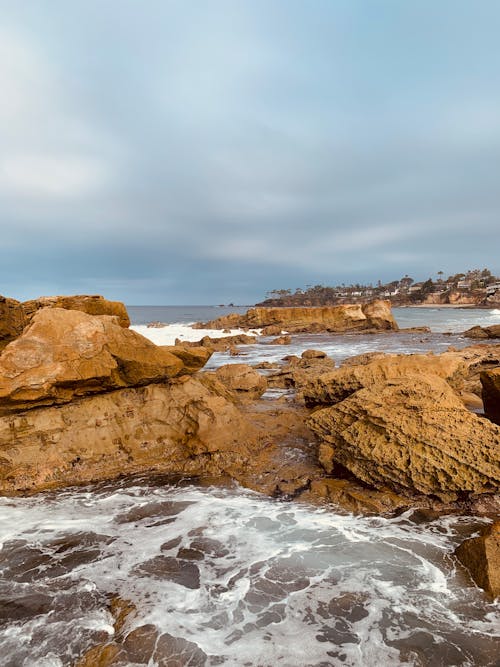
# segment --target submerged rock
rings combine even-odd
[[[500,428],[468,411],[447,383],[435,375],[419,375],[379,382],[354,392],[349,397],[332,407],[321,409],[313,413],[308,422],[311,428],[330,449],[323,452],[322,463],[328,462],[328,458],[341,464],[359,479],[375,488],[387,487],[398,493],[435,495],[443,500],[454,500],[463,493],[494,493],[500,488],[500,468],[498,464],[500,447]]]
[[[497,521],[483,529],[480,536],[466,540],[456,549],[455,554],[460,561],[468,570],[473,579],[479,587],[483,588],[492,599],[500,596],[500,521]]]

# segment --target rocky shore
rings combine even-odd
[[[157,346],[129,328],[125,306],[97,297],[48,297],[23,304],[4,298],[0,301],[0,330],[4,346],[0,359],[0,493],[4,495],[26,494],[140,472],[155,472],[230,478],[247,487],[278,498],[336,504],[354,513],[389,513],[412,507],[426,511],[470,513],[494,518],[498,516],[500,479],[500,344],[477,345],[441,354],[364,354],[346,361],[340,368],[320,350],[305,350],[301,357],[288,357],[282,364],[254,367],[236,363],[210,371],[202,370],[213,351],[211,344]],[[242,316],[227,316],[206,324],[212,328],[280,328],[290,332],[313,331],[397,330],[397,326],[386,301],[361,306],[299,309],[254,308]],[[474,573],[474,562],[490,570],[485,588],[493,596],[498,595],[498,532],[495,527],[489,535],[456,552],[481,586],[485,576]],[[267,389],[286,388],[292,392],[288,399],[262,399]],[[232,345],[254,341],[239,337]]]

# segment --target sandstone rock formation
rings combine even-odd
[[[373,386],[389,379],[404,378],[411,374],[430,373],[446,379],[453,386],[460,390],[464,385],[464,378],[468,368],[460,354],[448,353],[437,355],[432,354],[424,355],[420,354],[404,355],[373,353],[354,360],[331,372],[313,377],[303,390],[304,399],[309,408],[321,405],[331,405],[343,400],[360,389]]]
[[[107,391],[121,387],[138,386],[164,381],[183,373],[193,372],[205,364],[210,355],[208,350],[201,348],[184,351],[159,347],[132,330],[123,328],[117,324],[115,317],[94,317],[79,311],[56,308],[45,308],[35,313],[30,324],[21,336],[7,346],[0,357],[0,413],[43,405],[66,403],[79,396]]]
[[[27,323],[27,318],[20,302],[6,297],[0,296],[0,351],[12,340],[18,337],[22,332]]]
[[[500,367],[495,369],[481,372],[480,379],[482,386],[482,395],[485,413],[487,417],[497,424],[500,424]]]
[[[192,474],[218,473],[234,464],[242,465],[250,458],[249,441],[254,442],[256,436],[251,425],[232,403],[219,396],[214,395],[195,378],[185,376],[166,384],[151,384],[146,387],[123,389],[77,399],[63,406],[36,408],[0,417],[0,493],[6,494],[61,486],[115,477],[119,475],[146,470]]]
[[[463,493],[496,493],[500,486],[500,428],[469,412],[446,381],[436,375],[419,373],[405,378],[383,380],[356,391],[332,407],[324,408],[313,413],[308,424],[324,443],[320,457],[324,466],[328,466],[328,461],[340,463],[362,481],[378,489],[387,487],[398,493],[435,495],[443,500],[453,500]]]
[[[289,333],[330,331],[335,332],[374,330],[397,330],[398,326],[392,314],[389,301],[375,301],[367,304],[359,304],[317,307],[269,307],[257,307],[249,310],[243,315],[233,313],[205,323],[199,323],[193,328],[213,328],[217,329],[232,328],[261,328],[276,326],[284,329]]]
[[[220,351],[224,352],[229,350],[236,345],[247,345],[256,343],[256,337],[245,334],[238,334],[234,335],[217,338],[206,336],[195,342],[183,341],[179,339],[175,339],[175,345],[185,347],[202,347],[207,348],[213,351]]]
[[[500,521],[496,521],[483,529],[480,536],[466,540],[456,549],[455,554],[462,563],[469,571],[476,584],[485,590],[492,599],[500,596]]]
[[[130,324],[129,316],[123,303],[110,301],[99,295],[77,295],[75,296],[64,296],[42,297],[31,301],[21,302],[0,296],[0,351],[11,341],[18,337],[36,312],[43,308],[61,308],[80,311],[93,315],[111,315],[117,317],[119,325],[127,328]]]
[[[469,329],[461,334],[464,336],[469,338],[478,339],[493,339],[500,338],[500,325],[491,325],[493,326],[486,327],[476,326]]]
[[[287,363],[275,372],[268,376],[268,383],[270,387],[301,390],[305,386],[316,378],[325,374],[334,369],[335,365],[335,361],[329,357],[325,356],[311,356],[307,355],[300,358],[294,355],[286,357]]]
[[[250,366],[243,364],[228,364],[218,368],[215,372],[216,378],[240,400],[247,401],[258,399],[267,389],[267,382],[265,377],[260,374]]]

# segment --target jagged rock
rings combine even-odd
[[[388,513],[403,508],[411,506],[412,501],[388,490],[380,491],[364,488],[360,485],[350,480],[342,479],[323,478],[311,482],[309,489],[300,495],[301,500],[312,502],[322,501],[339,505],[344,509],[353,513],[372,514]]]
[[[340,368],[328,373],[312,378],[303,389],[304,400],[307,406],[312,407],[320,405],[332,405],[343,400],[353,393],[364,387],[369,387],[389,379],[404,378],[410,374],[431,373],[440,377],[444,378],[458,390],[463,389],[467,367],[463,359],[459,354],[451,353],[444,353],[440,355],[429,354],[395,355],[384,355],[380,353],[375,353],[370,355],[363,355],[356,365],[345,364]]]
[[[496,521],[483,529],[480,536],[466,540],[456,549],[455,554],[462,563],[469,571],[473,579],[479,587],[483,588],[492,599],[500,596],[500,521]]]
[[[37,312],[23,334],[7,346],[0,357],[0,412],[24,409],[36,406],[65,403],[78,396],[97,393],[123,387],[138,386],[164,381],[183,373],[190,373],[204,365],[210,356],[210,352],[202,349],[173,352],[154,344],[134,331],[120,327],[113,316],[94,317],[79,311],[56,308],[46,308]]]
[[[90,315],[98,316],[107,315],[116,317],[119,325],[125,328],[130,327],[130,320],[125,305],[121,302],[107,300],[102,295],[72,295],[70,296],[57,296],[41,297],[37,299],[24,302],[22,306],[28,321],[30,321],[34,314],[39,310],[45,308],[59,308],[80,311]]]
[[[243,364],[228,364],[218,368],[215,372],[216,378],[240,400],[248,401],[257,399],[267,390],[267,379],[250,366]]]
[[[492,370],[481,372],[480,379],[482,386],[482,395],[485,413],[487,417],[497,424],[500,424],[500,367]]]
[[[335,306],[309,307],[259,307],[251,309],[242,315],[233,313],[205,323],[197,323],[193,328],[212,328],[216,329],[233,328],[265,328],[271,326],[276,326],[290,333],[327,331],[336,332],[374,330],[397,330],[398,326],[391,312],[390,301],[377,301],[366,304],[347,304]]]
[[[115,477],[119,475],[148,470],[196,475],[206,473],[219,475],[226,466],[247,467],[248,461],[258,449],[256,442],[259,436],[251,423],[232,402],[212,393],[197,378],[184,376],[167,384],[152,384],[145,387],[124,389],[82,398],[61,406],[37,408],[0,417],[0,493],[5,494],[38,490]]]
[[[491,339],[500,338],[500,325],[492,325],[487,327],[475,326],[462,333],[462,335],[469,338],[480,339]]]
[[[357,391],[334,406],[315,411],[308,421],[309,426],[330,449],[332,460],[342,465],[363,482],[379,489],[386,487],[403,494],[432,494],[444,500],[455,500],[462,492],[491,493],[498,491],[500,484],[499,450],[500,446],[500,428],[468,411],[447,383],[435,375],[420,374],[405,378],[386,380]]]

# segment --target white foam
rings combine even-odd
[[[200,340],[205,336],[209,336],[213,338],[219,338],[242,334],[253,335],[260,335],[260,330],[245,331],[241,329],[232,329],[229,333],[225,333],[221,330],[211,329],[193,329],[191,325],[183,323],[174,323],[159,327],[149,327],[146,325],[132,325],[130,328],[139,333],[153,342],[158,345],[174,345],[177,338],[183,341],[193,342]]]
[[[449,517],[425,526],[414,525],[409,512],[397,518],[375,517],[365,518],[323,509],[280,503],[251,492],[235,489],[130,485],[86,488],[16,500],[0,499],[0,537],[5,543],[3,563],[6,586],[20,586],[9,574],[9,540],[28,540],[32,549],[51,555],[54,561],[80,552],[78,544],[60,552],[66,537],[84,532],[97,539],[99,556],[79,563],[66,575],[45,575],[45,563],[37,574],[37,589],[55,598],[54,612],[25,624],[14,642],[9,623],[0,630],[0,655],[23,651],[34,661],[58,650],[62,625],[72,625],[73,650],[78,654],[78,635],[85,632],[111,632],[111,620],[105,608],[106,595],[117,595],[136,604],[138,612],[126,622],[129,629],[152,622],[160,631],[195,642],[209,655],[220,656],[236,667],[248,664],[294,667],[331,663],[331,651],[344,656],[337,664],[397,665],[412,664],[398,654],[414,633],[431,631],[436,643],[452,640],[457,652],[473,652],[478,639],[477,664],[489,664],[480,651],[494,652],[494,634],[498,634],[498,606],[487,604],[478,588],[466,584],[448,556],[461,540],[460,533],[475,531],[479,522],[465,517]],[[219,545],[205,550],[201,559],[188,562],[199,570],[200,588],[187,588],[161,573],[157,576],[140,567],[159,558],[175,558],[179,548],[196,548],[190,543],[197,539],[216,540]],[[42,648],[32,646],[28,637],[42,628],[45,639]],[[351,617],[353,607],[363,612]],[[160,508],[167,502],[167,516]],[[162,548],[167,541],[174,546]]]

